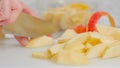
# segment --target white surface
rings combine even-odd
[[[32,52],[35,52],[38,51],[36,52],[47,49],[45,48],[41,48],[33,49],[25,48],[19,45],[16,40],[12,39],[7,39],[2,41],[0,41],[0,68],[97,68],[95,67],[99,68],[97,67],[108,68],[120,68],[120,58],[110,59],[106,60],[98,59],[93,59],[89,62],[91,63],[87,65],[74,66],[68,65],[58,65],[48,60],[44,60],[32,58],[31,56]]]

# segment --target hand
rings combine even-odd
[[[35,17],[38,17],[37,14],[36,14],[31,10],[30,9],[29,7],[28,7],[23,3],[18,0],[1,0],[0,3],[0,25],[3,25],[13,23],[21,12],[23,12],[27,14],[29,14]],[[22,37],[16,36],[15,37],[21,45],[25,46],[29,41],[30,40],[26,37]]]

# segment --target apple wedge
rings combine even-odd
[[[100,43],[101,43],[100,39],[102,36],[97,32],[89,32],[90,37],[86,43],[89,43],[94,46]]]
[[[35,58],[45,59],[49,59],[51,56],[52,55],[48,52],[34,52],[33,54],[32,52],[32,57]]]
[[[68,49],[74,46],[83,44],[89,39],[89,35],[87,31],[86,33],[83,33],[79,34],[67,42],[65,43],[65,47],[63,47],[67,49],[68,47]]]
[[[51,58],[51,62],[52,61],[58,64],[66,64],[77,65],[84,64],[88,64],[88,60],[87,56],[84,55],[84,54],[73,51],[65,50],[64,50],[60,52],[55,55]]]
[[[59,37],[58,42],[58,43],[62,43],[66,42],[71,39],[78,34],[72,29],[69,29],[67,30],[63,33],[61,37]]]
[[[118,42],[116,42],[110,45],[104,52],[102,58],[105,59],[117,57],[120,57],[120,41]]]
[[[87,49],[91,49],[89,48],[95,47],[89,43],[86,43],[85,48]]]
[[[53,55],[61,51],[62,49],[63,51],[64,44],[58,44],[54,45],[47,50],[49,51],[51,55]]]
[[[84,33],[82,33],[68,41],[68,42],[65,43],[64,48],[66,50],[73,50],[77,52],[82,53],[85,51],[85,47],[84,43],[88,40],[89,36],[88,32]]]
[[[98,32],[104,35],[109,35],[115,31],[120,30],[114,27],[107,26],[103,25],[96,25],[97,29]]]
[[[84,53],[85,47],[86,46],[80,43],[72,43],[74,44],[70,44],[69,47],[62,48],[65,50],[72,50],[80,53]]]
[[[96,58],[102,56],[102,54],[107,47],[108,46],[106,46],[103,44],[99,44],[89,49],[86,54],[88,58]]]
[[[43,37],[39,37],[31,40],[26,46],[26,47],[30,48],[41,47],[51,45],[55,44],[54,43],[54,42],[53,38],[46,36],[41,36]]]
[[[109,26],[97,25],[97,28],[98,32],[104,35],[106,35],[114,38],[115,39],[120,41],[120,29],[118,28],[111,27]]]
[[[115,39],[120,41],[120,30],[116,30],[118,31],[115,31],[109,35]]]
[[[100,43],[103,43],[107,45],[108,46],[115,42],[119,41],[117,40],[116,40],[113,38],[109,36],[103,36],[105,37],[101,37],[100,41],[102,42]]]

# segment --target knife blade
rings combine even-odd
[[[47,35],[58,31],[61,30],[57,23],[53,23],[43,20],[39,19],[27,14],[23,13],[21,13],[18,17],[15,22],[11,24],[7,24],[3,26],[3,32],[7,34],[11,34],[21,36],[33,37],[37,37],[43,35]]]

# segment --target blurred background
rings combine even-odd
[[[119,24],[120,18],[120,3],[119,5],[120,1],[120,0],[21,0],[29,6],[41,16],[42,12],[43,12],[49,8],[56,7],[60,6],[64,4],[75,3],[80,3],[78,2],[82,3],[80,2],[85,3],[91,6],[94,12],[95,11],[101,10],[104,11],[109,12],[115,19],[117,26],[120,27],[120,22]],[[107,21],[105,18],[100,21],[105,24]]]

